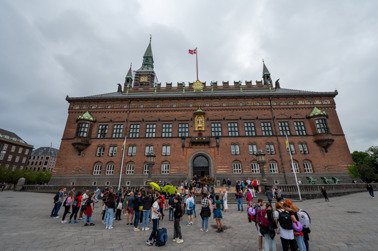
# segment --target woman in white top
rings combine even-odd
[[[228,194],[226,189],[225,188],[223,192],[224,192],[223,198],[224,208],[225,212],[228,212],[228,204],[227,202]]]
[[[281,203],[278,202],[275,204],[276,210],[274,213],[274,218],[278,227],[277,230],[277,234],[280,235],[280,236],[282,247],[284,251],[288,251],[289,249],[289,245],[291,251],[295,251],[297,250],[297,246],[296,241],[294,238],[294,233],[293,229],[286,229],[281,226],[279,222],[279,219],[280,213],[287,212],[284,207]],[[284,203],[284,205],[286,204],[288,203]],[[290,219],[291,221],[291,217],[290,215]]]
[[[195,203],[191,193],[190,194],[189,192],[188,197],[186,201],[187,212],[188,218],[188,224],[187,224],[188,226],[193,225],[193,213],[194,205]]]

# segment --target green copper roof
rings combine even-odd
[[[270,75],[270,73],[265,64],[264,62],[263,65],[263,73],[262,77],[264,77],[264,75]]]
[[[88,111],[82,115],[78,116],[77,120],[85,120],[95,122],[96,120]]]
[[[130,67],[128,72],[126,76],[126,78],[130,78],[133,79],[132,75],[132,71],[131,67]]]
[[[150,56],[148,57],[153,57],[151,45],[151,38],[148,46],[145,52],[144,57]]]
[[[308,118],[312,117],[321,116],[327,116],[326,112],[325,111],[321,111],[321,110],[315,107],[314,107],[311,113],[307,115]]]
[[[153,71],[154,69],[154,63],[152,51],[151,44],[151,38],[148,46],[143,57],[143,60],[142,67],[137,70],[139,71]]]

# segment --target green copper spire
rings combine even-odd
[[[153,62],[154,64],[153,56],[152,52],[151,43],[152,36],[150,36],[150,41],[148,46],[143,57],[143,61],[142,66],[138,71],[153,71],[154,67]]]
[[[128,72],[126,76],[126,78],[128,78],[133,79],[132,74],[132,66],[131,64]]]
[[[88,111],[82,115],[78,116],[77,121],[80,120],[85,120],[95,122],[96,120]]]
[[[264,77],[264,75],[270,75],[270,73],[265,64],[263,60],[263,73],[262,77]]]

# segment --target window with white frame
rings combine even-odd
[[[179,137],[188,137],[188,123],[179,123],[178,134]]]
[[[123,125],[121,124],[117,124],[113,125],[112,139],[113,138],[120,138],[122,137]]]
[[[315,124],[317,131],[318,134],[322,134],[329,133],[329,129],[328,127],[327,120],[323,118],[319,119],[317,119],[315,120]]]
[[[3,152],[0,152],[0,160],[3,160],[5,155],[5,152],[1,151]]]
[[[156,128],[156,124],[146,124],[145,138],[146,137],[155,137]]]
[[[129,138],[137,138],[139,137],[140,125],[138,124],[131,124],[130,127],[129,134]]]
[[[25,154],[27,155],[29,153],[29,149],[25,149]]]
[[[261,122],[262,134],[264,136],[272,136],[273,134],[273,132],[271,122]]]
[[[149,171],[149,167],[146,163],[145,165],[144,163],[143,172],[144,175],[148,175]]]
[[[303,121],[294,121],[294,127],[297,135],[306,135],[306,129]]]
[[[105,146],[101,145],[102,146],[98,146],[97,149],[96,155],[97,157],[101,157],[104,156],[105,148]]]
[[[231,151],[232,155],[239,155],[240,153],[239,149],[239,145],[237,144],[232,144],[231,147]]]
[[[3,147],[3,149],[1,150],[6,151],[8,147],[8,144],[4,144]]]
[[[103,163],[98,162],[100,163],[96,163],[93,170],[93,175],[99,175],[101,174],[102,164]]]
[[[278,122],[279,127],[280,135],[285,135],[290,136],[291,134],[290,135],[290,130],[289,123],[286,121],[280,121],[282,122]]]
[[[136,145],[130,145],[128,149],[128,156],[135,156],[136,154]]]
[[[162,150],[162,155],[165,156],[169,156],[170,154],[170,145],[163,145]]]
[[[260,173],[260,171],[259,166],[257,162],[252,162],[251,165],[251,172],[254,173]]]
[[[249,154],[252,155],[256,155],[257,151],[257,145],[255,144],[250,144],[248,145],[249,149]]]
[[[232,136],[231,137],[235,136],[239,136],[238,127],[238,123],[234,122],[230,122],[229,124],[228,122],[228,136]]]
[[[15,152],[16,146],[12,146],[11,148],[11,152]]]
[[[242,169],[241,164],[240,162],[234,162],[233,165],[233,173],[236,174],[240,174],[242,173]]]
[[[106,175],[113,175],[114,173],[114,164],[112,163],[108,163],[106,169]]]
[[[18,156],[16,156],[15,161],[16,163],[19,162],[20,157]]]
[[[213,137],[217,137],[222,136],[222,127],[220,122],[216,122],[218,123],[211,123],[211,134]]]
[[[270,173],[278,173],[278,167],[277,162],[273,161],[269,162],[269,169]]]
[[[292,166],[291,170],[293,173],[293,169],[296,173],[299,173],[299,166],[297,161],[292,161],[291,164],[291,168]]]
[[[245,122],[244,124],[245,128],[245,132],[246,136],[256,136],[255,125],[253,122]]]
[[[26,161],[26,157],[23,157],[22,162],[23,163],[27,162]]]
[[[146,157],[149,152],[153,152],[153,145],[146,145],[145,150],[145,155]]]
[[[270,155],[274,155],[275,153],[274,144],[270,143],[268,143],[266,144],[267,154]]]
[[[162,124],[162,137],[172,137],[172,124],[168,123],[170,124]]]
[[[88,135],[89,124],[87,123],[79,123],[77,127],[76,136],[77,137],[87,137]]]
[[[23,148],[21,147],[19,147],[18,152],[19,154],[22,153]]]
[[[164,174],[169,174],[170,172],[170,164],[168,163],[163,163],[161,167],[161,173]]]
[[[8,155],[7,161],[11,161],[13,156],[12,155]]]
[[[312,165],[310,161],[306,160],[303,162],[303,165],[305,173],[313,173]]]
[[[112,146],[112,144],[109,148],[109,156],[111,157],[115,157],[117,152],[117,146]]]
[[[299,144],[299,149],[301,154],[309,154],[308,150],[307,145],[306,143],[299,143],[298,146]]]
[[[108,129],[108,125],[107,124],[103,124],[98,126],[97,138],[106,138],[107,133]]]
[[[289,143],[287,150],[287,152],[289,155],[291,151],[291,154],[295,154],[295,150],[294,145],[293,143]]]
[[[134,163],[128,163],[126,166],[126,174],[130,175],[135,173],[134,172],[135,167]]]

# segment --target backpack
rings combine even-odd
[[[168,239],[167,230],[166,228],[161,228],[156,231],[156,246],[161,246],[165,245]]]
[[[292,230],[293,228],[293,223],[291,217],[291,216],[288,212],[284,211],[280,211],[282,212],[279,212],[279,219],[278,219],[280,226],[284,229],[288,230]]]
[[[256,224],[256,215],[253,215],[249,214],[249,208],[253,208],[250,206],[248,206],[247,214],[248,216],[248,221],[251,222],[255,222]]]
[[[309,228],[311,224],[311,219],[309,215],[306,211],[302,210],[301,210],[298,212],[297,213],[299,220],[300,224],[301,223],[304,228]]]
[[[60,192],[58,192],[54,197],[54,203],[55,203],[59,200],[59,196]]]
[[[257,220],[257,224],[261,227],[264,228],[269,226],[269,221],[268,217],[267,212],[266,210],[258,210],[256,216]]]
[[[193,202],[191,201],[189,201],[189,210],[192,210],[194,206]]]
[[[75,196],[74,201],[72,205],[74,206],[72,207],[77,207],[78,205],[78,201],[79,203],[78,198],[79,197]]]

